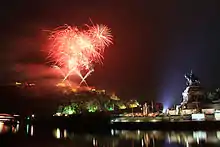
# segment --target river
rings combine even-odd
[[[145,131],[137,130],[133,131],[123,130],[111,130],[102,134],[98,133],[84,133],[77,133],[73,130],[57,128],[45,128],[41,126],[36,126],[28,124],[21,126],[18,124],[13,126],[5,125],[4,123],[0,123],[0,143],[5,147],[11,146],[34,147],[90,147],[94,146],[99,147],[180,147],[203,146],[220,146],[220,131],[170,131],[163,131],[157,130]]]

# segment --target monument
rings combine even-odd
[[[207,93],[202,86],[198,77],[191,71],[191,72],[184,75],[184,76],[186,80],[186,87],[182,93],[182,100],[181,104],[175,106],[175,109],[168,109],[168,110],[167,114],[172,115],[187,115],[196,114],[194,115],[201,114],[214,114],[216,115],[215,118],[220,120],[220,89],[217,89],[214,93],[214,94],[210,92]],[[219,114],[215,114],[215,112],[219,112]]]
[[[200,83],[199,79],[193,74],[192,69],[191,72],[189,74],[185,74],[185,76],[184,76],[187,81],[186,84],[187,87],[185,89],[182,94],[183,101],[181,103],[181,107],[184,108],[190,109],[195,108],[199,108],[200,103],[205,100],[205,92]]]

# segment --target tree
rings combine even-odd
[[[220,99],[220,88],[217,88],[215,91],[215,93],[216,99]]]
[[[207,98],[212,101],[212,99],[213,101],[215,97],[214,93],[210,92],[207,93]]]
[[[127,108],[124,102],[122,101],[118,101],[117,100],[116,105],[119,109],[126,109]]]
[[[79,107],[77,103],[72,103],[69,105],[65,106],[62,113],[65,114],[70,115],[79,113]]]
[[[129,102],[128,100],[127,106],[130,108],[135,108],[139,106],[139,102],[138,104],[137,100],[130,100]]]
[[[207,94],[207,98],[212,101],[217,100],[219,100],[220,98],[220,89],[218,88],[213,92],[208,92]]]
[[[114,111],[114,104],[112,100],[108,100],[107,102],[105,102],[104,106],[105,104],[105,109],[108,111]]]
[[[79,105],[76,103],[71,103],[71,108],[73,112],[73,114],[81,113],[80,112]]]
[[[98,101],[96,100],[93,100],[86,102],[86,108],[88,112],[95,112],[99,110],[100,110],[100,105]]]
[[[70,105],[66,106],[65,106],[62,113],[65,114],[70,115],[74,113],[72,110]]]
[[[131,107],[132,111],[132,115],[133,114],[133,108],[135,108],[139,106],[139,102],[138,104],[137,100],[130,100],[127,104],[130,109]]]
[[[57,113],[62,113],[63,111],[63,107],[64,109],[63,105],[60,105],[58,108]]]

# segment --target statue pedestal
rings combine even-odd
[[[205,97],[205,93],[202,87],[200,86],[190,86],[186,87],[186,88],[182,94],[183,98],[183,100],[181,104],[182,106],[186,106],[188,108],[199,108],[200,103],[203,101],[204,101]]]

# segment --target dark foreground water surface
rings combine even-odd
[[[145,131],[137,130],[133,131],[119,130],[109,130],[109,132],[103,133],[77,133],[73,131],[67,129],[63,129],[57,128],[51,129],[46,127],[38,126],[34,126],[30,124],[25,125],[21,126],[20,125],[8,126],[0,122],[0,146],[9,147],[7,146],[22,147],[90,147],[94,146],[101,147],[180,147],[203,146],[209,146],[213,147],[216,146],[220,146],[220,131],[161,131],[157,130],[153,131]]]

